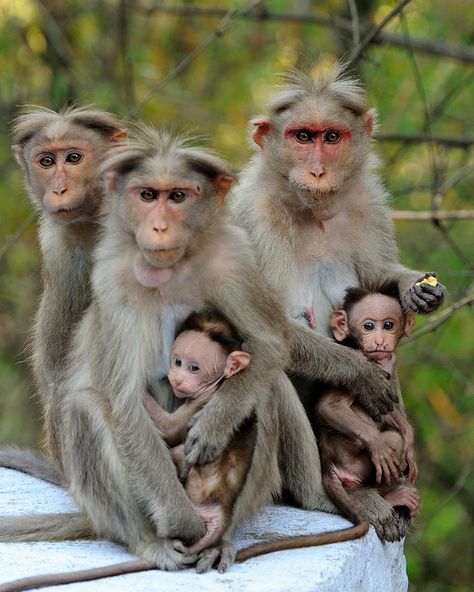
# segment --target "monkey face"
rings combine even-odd
[[[227,362],[227,355],[222,346],[203,333],[196,331],[183,331],[175,340],[171,354],[171,366],[168,376],[169,381],[176,396],[180,398],[190,398],[195,399],[214,392],[219,382],[224,378]]]
[[[393,353],[400,338],[405,332],[405,322],[402,310],[398,302],[393,298],[380,294],[372,294],[364,298],[354,305],[349,313],[348,320],[350,333],[367,357],[375,361],[381,360],[389,356]]]
[[[21,151],[19,159],[25,170],[32,197],[42,210],[57,222],[65,224],[94,216],[97,212],[100,204],[101,192],[99,181],[96,174],[98,164],[107,147],[107,142],[92,131],[79,127],[69,130],[67,134],[52,136],[53,130],[45,130],[45,136],[34,137],[23,146],[17,148],[17,154]]]

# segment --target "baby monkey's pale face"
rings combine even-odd
[[[349,331],[369,359],[379,360],[393,353],[400,338],[405,333],[405,322],[400,305],[395,299],[381,294],[374,294],[364,298],[353,307],[349,315]]]
[[[178,335],[173,345],[171,355],[171,366],[168,376],[169,381],[176,396],[180,398],[195,398],[216,389],[219,383],[225,376],[227,360],[228,356],[221,345],[212,340],[203,333],[195,331],[184,331]]]

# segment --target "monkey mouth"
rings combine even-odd
[[[375,350],[371,351],[367,351],[366,353],[367,357],[373,360],[382,360],[391,357],[393,353],[393,351],[385,350]]]
[[[78,218],[82,216],[82,211],[81,207],[71,207],[69,208],[58,208],[51,211],[51,214],[56,218],[61,221],[67,222]]]
[[[144,259],[152,266],[159,268],[168,268],[173,266],[181,260],[185,252],[185,247],[175,247],[177,248],[163,249],[145,249],[142,251]]]

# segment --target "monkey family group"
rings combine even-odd
[[[80,510],[76,514],[0,518],[0,542],[104,538],[125,545],[143,568],[173,570],[194,565],[199,573],[215,567],[222,573],[235,561],[300,544],[291,537],[236,552],[232,542],[236,527],[273,500],[283,500],[304,509],[340,513],[353,522],[354,527],[331,533],[329,543],[358,538],[372,526],[383,541],[403,539],[419,507],[414,431],[406,417],[396,373],[395,349],[401,337],[409,334],[416,314],[427,314],[441,306],[445,290],[433,273],[405,268],[400,262],[387,194],[379,177],[371,137],[375,118],[360,84],[338,66],[320,77],[292,73],[268,100],[266,114],[250,121],[255,154],[237,176],[224,159],[180,136],[140,124],[128,124],[107,112],[76,107],[57,112],[41,107],[24,107],[12,123],[13,152],[22,170],[29,198],[39,213],[39,239],[43,263],[43,290],[36,317],[32,348],[33,372],[44,419],[42,452],[0,447],[0,466],[16,468],[69,489]],[[319,534],[303,543],[320,544]]]

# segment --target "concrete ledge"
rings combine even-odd
[[[320,547],[278,552],[252,559],[242,564],[236,564],[222,576],[215,571],[198,576],[193,569],[176,572],[150,571],[90,582],[54,587],[56,592],[98,592],[119,591],[148,592],[154,590],[169,590],[175,592],[238,592],[343,592],[405,592],[408,585],[402,543],[381,543],[372,528],[363,539]],[[74,541],[47,543],[0,543],[0,583],[29,576],[104,566],[134,559],[121,546],[105,542]],[[283,506],[269,506],[258,516],[241,527],[236,536],[236,547],[241,548],[277,536],[309,534],[345,528],[351,524],[341,517],[318,512],[310,512]],[[0,469],[0,515],[15,515],[74,511],[76,506],[69,494],[54,486],[9,469]]]

